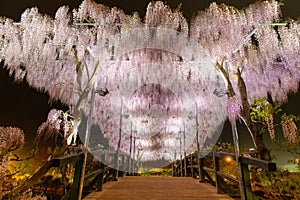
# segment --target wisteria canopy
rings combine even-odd
[[[274,101],[286,101],[288,93],[298,91],[300,76],[299,64],[300,60],[300,36],[299,21],[290,20],[285,26],[272,26],[280,20],[280,7],[276,1],[260,1],[240,10],[230,6],[213,3],[204,11],[199,11],[189,24],[180,11],[174,11],[160,1],[148,3],[145,19],[141,19],[137,12],[127,16],[121,9],[107,7],[89,0],[84,0],[78,9],[72,12],[65,6],[58,9],[54,19],[38,12],[37,8],[27,9],[22,15],[20,22],[16,23],[4,17],[0,19],[0,58],[17,81],[26,80],[30,86],[47,93],[54,100],[59,100],[68,105],[73,105],[74,115],[82,110],[85,115],[89,115],[91,91],[98,87],[106,87],[110,94],[102,98],[96,94],[93,123],[99,125],[102,135],[108,140],[109,146],[117,148],[119,140],[119,128],[122,128],[120,147],[123,152],[129,153],[131,133],[137,139],[137,143],[143,150],[143,160],[173,159],[175,151],[185,150],[189,152],[196,150],[196,140],[195,135],[198,128],[200,147],[202,149],[208,138],[217,138],[227,117],[234,118],[238,111],[240,102],[240,95],[237,88],[237,72],[241,72],[247,88],[248,96],[250,103],[254,98],[271,96]],[[222,67],[229,76],[237,97],[233,101],[229,101],[226,95],[226,81],[215,66],[217,62],[222,63]],[[180,149],[180,140],[184,140],[185,146]],[[80,119],[84,115],[77,114]]]

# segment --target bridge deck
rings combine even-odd
[[[131,200],[154,199],[152,200],[177,199],[183,200],[192,199],[214,200],[216,199],[220,200],[233,199],[228,196],[224,195],[216,194],[216,189],[212,186],[208,184],[203,183],[199,183],[198,180],[186,177],[157,177],[153,176],[149,177],[140,176],[136,176],[130,177],[129,176],[125,177],[119,178],[119,181],[106,183],[103,187],[103,192],[94,192],[88,195],[84,200],[94,200],[99,199],[104,200],[127,199]]]

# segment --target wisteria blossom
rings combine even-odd
[[[143,155],[147,155],[147,159],[153,160],[160,159],[162,154],[157,157],[157,152],[172,152],[174,145],[178,148],[178,137],[186,125],[185,132],[195,134],[188,137],[188,144],[185,148],[193,152],[196,147],[195,131],[199,129],[202,148],[207,138],[218,136],[226,117],[235,119],[243,109],[238,106],[243,104],[238,84],[244,84],[247,91],[247,101],[252,102],[254,98],[271,96],[274,101],[286,101],[288,93],[298,91],[300,76],[299,64],[300,34],[298,21],[291,21],[284,26],[273,27],[272,23],[280,21],[280,9],[276,1],[261,1],[250,5],[242,10],[222,4],[213,3],[204,11],[198,12],[190,25],[180,12],[173,10],[160,1],[148,3],[145,19],[139,18],[138,14],[127,15],[120,9],[107,7],[89,0],[84,0],[78,9],[70,12],[66,6],[59,8],[54,19],[38,12],[37,8],[27,9],[23,14],[19,24],[13,23],[12,19],[0,18],[0,58],[16,80],[27,81],[30,86],[49,94],[50,98],[73,106],[73,113],[76,123],[80,123],[84,116],[88,116],[91,103],[95,103],[93,122],[101,128],[101,134],[108,139],[110,145],[116,149],[120,140],[122,152],[129,152],[131,128],[131,122],[138,133],[145,151]],[[95,96],[95,102],[91,102],[91,92],[99,87],[106,87],[110,93],[105,97]],[[146,123],[151,123],[155,115],[159,114],[159,120],[165,128],[157,130],[152,126],[146,130]],[[231,99],[226,98],[229,81],[236,96]],[[187,118],[192,115],[198,115],[197,124]],[[215,67],[217,63],[223,63],[221,72]],[[119,128],[122,127],[123,133],[121,141],[119,137]],[[150,134],[150,138],[141,138]],[[126,114],[131,115],[126,119]],[[184,127],[182,121],[186,121]]]
[[[52,109],[48,114],[47,120],[40,125],[37,131],[36,143],[37,143],[49,140],[49,139],[54,141],[52,145],[58,145],[61,140],[65,140],[67,141],[67,145],[71,145],[71,144],[76,142],[77,132],[78,127],[74,124],[73,116],[66,112],[60,111],[62,110]]]

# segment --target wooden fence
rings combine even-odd
[[[117,150],[109,150],[100,149],[91,151],[90,152],[89,156],[94,159],[96,158],[100,161],[97,166],[93,168],[86,171],[84,178],[84,186],[82,194],[83,198],[91,192],[96,190],[101,192],[103,184],[109,181],[115,181],[119,177],[123,176],[126,171],[128,175],[129,166],[129,162],[133,170],[137,168],[137,166],[133,160],[127,155],[121,152],[117,153]],[[65,174],[64,174],[66,167],[73,167],[73,171],[74,171],[72,184],[61,199],[64,200],[73,200],[78,199],[79,193],[80,182],[82,174],[82,169],[84,157],[84,153],[76,151],[74,152],[70,152],[66,155],[61,157],[56,157],[49,161],[43,166],[39,169],[38,173],[33,175],[40,178],[34,178],[31,182],[32,187],[41,178],[40,174],[44,175],[53,168],[59,168],[62,173],[62,179],[64,179]],[[14,193],[6,194],[3,199],[11,199],[18,195],[17,193],[23,192],[23,187],[19,187]],[[112,164],[105,165],[103,162],[108,155],[112,158]],[[118,162],[118,169],[116,169],[114,163]],[[92,163],[88,162],[86,166],[88,166]],[[129,175],[136,175],[134,172]]]
[[[84,197],[92,191],[95,191],[95,185],[97,191],[101,191],[103,184],[109,181],[116,181],[117,177],[121,177],[124,175],[124,171],[128,173],[129,167],[129,163],[132,163],[133,168],[137,167],[129,156],[121,152],[117,154],[116,150],[105,150],[96,150],[89,152],[92,156],[100,161],[105,160],[105,157],[110,156],[113,158],[112,163],[116,163],[116,158],[120,163],[118,169],[113,168],[107,166],[101,161],[100,168],[85,175],[84,180],[88,183],[84,188],[82,197]],[[63,196],[62,200],[73,199],[78,199],[79,186],[81,177],[82,164],[83,160],[83,153],[78,153],[80,154],[75,154],[62,157],[54,158],[53,161],[53,167],[60,167],[64,166],[68,164],[73,164],[75,168],[74,177],[72,185],[69,191]],[[119,158],[115,157],[119,154]],[[137,175],[133,173],[132,175]]]
[[[237,163],[235,154],[228,153],[222,152],[210,152],[208,153],[200,153],[200,159],[198,159],[197,153],[191,154],[182,159],[172,163],[173,176],[182,176],[199,177],[199,182],[207,182],[212,185],[216,186],[216,192],[220,194],[221,193],[226,193],[233,197],[240,197],[246,200],[254,200],[258,199],[252,191],[251,185],[250,172],[249,167],[256,169],[260,168],[268,172],[276,171],[276,163],[271,162],[262,160],[252,157],[246,157],[240,156]],[[236,169],[236,173],[238,170],[238,165],[240,165],[241,172],[241,176],[243,188],[243,192],[241,195],[239,188],[240,187],[239,180],[235,177],[237,177],[237,172],[235,176],[227,174],[221,171],[220,166],[221,166],[220,161],[226,164],[231,163]]]
[[[205,154],[200,153],[199,159],[196,152],[186,156],[186,157],[171,164],[173,176],[189,177],[198,178],[200,182],[207,182],[215,186],[216,186],[216,193],[226,193],[233,197],[241,197],[246,200],[253,200],[258,199],[251,190],[251,182],[249,170],[249,166],[262,169],[268,172],[276,171],[276,163],[265,161],[252,157],[246,157],[240,156],[237,162],[235,154],[220,152],[210,152]],[[138,164],[127,155],[121,152],[117,153],[117,150],[109,150],[99,149],[90,152],[92,156],[102,162],[107,156],[111,156],[113,163],[119,162],[117,170],[114,166],[111,168],[101,162],[99,167],[84,176],[85,184],[82,197],[84,197],[92,191],[101,191],[103,184],[110,180],[114,181],[119,177],[123,176],[124,172],[128,175],[138,175],[135,173],[130,173],[138,170]],[[70,163],[74,168],[74,175],[72,185],[62,198],[63,200],[72,199],[78,199],[83,159],[85,154],[81,153],[74,153],[61,157],[56,157],[51,160],[49,169],[53,167],[62,169]],[[224,167],[224,161],[228,158],[230,162],[237,164],[234,167],[240,166],[241,172],[243,192],[239,193],[240,182],[236,177],[222,172],[221,168]]]

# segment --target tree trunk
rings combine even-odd
[[[266,147],[263,141],[263,135],[259,133],[259,132],[256,125],[251,119],[250,113],[250,109],[251,107],[249,102],[248,101],[248,97],[247,92],[246,85],[242,77],[241,76],[241,72],[238,68],[238,74],[237,72],[238,78],[238,87],[240,94],[241,99],[242,107],[241,115],[245,120],[246,125],[248,126],[250,130],[253,135],[255,142],[257,146],[257,149],[259,156],[260,159],[270,161],[271,159],[270,152]],[[222,73],[227,83],[227,88],[229,96],[231,97],[235,96],[235,92],[232,85],[229,75],[223,67],[223,61],[221,64],[217,62],[216,65],[217,69]]]
[[[263,134],[259,134],[259,135],[254,136],[257,147],[257,149],[259,156],[260,159],[264,160],[271,161],[271,157],[270,152],[266,147],[263,141]]]
[[[260,159],[264,160],[271,161],[271,157],[270,152],[266,147],[263,141],[263,135],[259,133],[259,132],[255,123],[251,120],[250,112],[251,107],[249,102],[248,101],[247,91],[245,83],[242,77],[241,78],[241,73],[239,69],[237,74],[238,76],[238,86],[241,98],[242,106],[242,112],[241,114],[245,120],[247,125],[251,131],[254,137],[255,142],[257,146],[257,148],[258,154]]]

